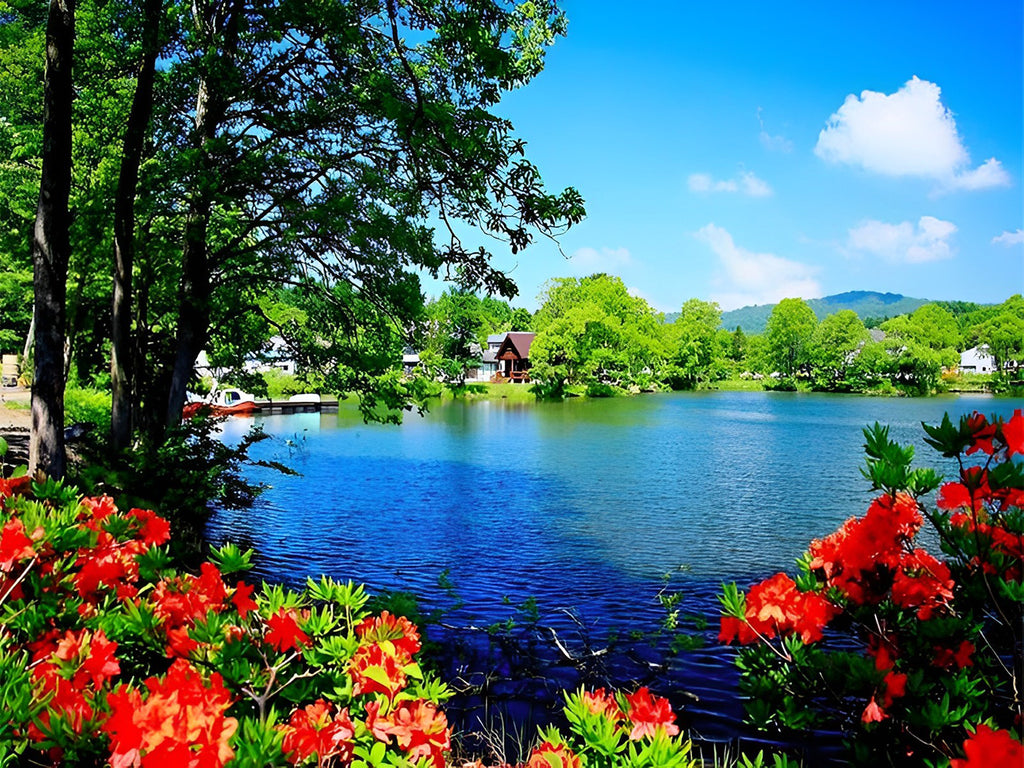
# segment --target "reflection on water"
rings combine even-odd
[[[210,523],[211,538],[241,541],[258,549],[257,577],[295,584],[320,573],[367,583],[374,589],[407,589],[440,606],[446,598],[437,588],[438,575],[447,570],[465,604],[462,620],[486,623],[507,617],[508,606],[535,596],[546,617],[557,623],[559,607],[574,607],[599,635],[613,627],[653,626],[658,617],[654,599],[662,575],[684,564],[691,566],[685,611],[717,616],[715,595],[722,579],[746,584],[791,565],[813,538],[829,534],[847,517],[864,512],[872,494],[862,475],[863,427],[876,421],[890,425],[893,438],[917,445],[919,461],[950,473],[953,467],[924,444],[920,424],[977,410],[1009,416],[1024,400],[984,398],[886,399],[780,393],[697,393],[517,406],[485,402],[439,406],[423,417],[410,415],[401,426],[365,425],[350,413],[273,416],[256,419],[273,438],[254,447],[253,456],[282,461],[302,474],[294,478],[255,468],[250,477],[272,486],[252,510],[218,513]],[[676,661],[667,686],[700,691],[701,703],[690,706],[691,724],[713,735],[730,736],[739,712],[727,651],[712,649]],[[251,425],[248,419],[225,424],[225,439],[236,439]],[[714,643],[714,618],[706,636]]]

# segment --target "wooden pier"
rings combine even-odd
[[[338,413],[338,399],[331,397],[323,397],[318,401],[286,400],[255,400],[260,409],[258,413],[264,415],[307,413]]]

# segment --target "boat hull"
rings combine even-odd
[[[251,401],[245,401],[225,406],[199,402],[186,404],[183,410],[183,419],[188,419],[198,415],[227,416],[235,415],[240,416],[246,416],[251,415],[261,410],[259,405]]]

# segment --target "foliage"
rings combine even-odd
[[[809,349],[811,339],[817,325],[817,319],[810,307],[801,299],[783,299],[773,309],[766,326],[765,337],[765,355],[773,370],[765,372],[778,372],[787,378],[792,378],[804,366],[810,362]]]
[[[850,730],[853,758],[861,765],[889,759],[893,765],[936,765],[952,758],[954,766],[1008,765],[1021,754],[1021,742],[1006,729],[1021,726],[1021,704],[1015,694],[1024,678],[1024,548],[1024,413],[1019,410],[1008,421],[974,414],[953,425],[947,416],[939,426],[925,426],[928,444],[959,463],[959,477],[944,484],[933,470],[911,469],[914,450],[890,441],[887,429],[877,425],[865,431],[868,460],[864,473],[879,495],[863,517],[850,519],[835,533],[812,543],[795,579],[780,573],[751,588],[745,595],[731,584],[724,590],[720,640],[743,644],[738,659],[750,719],[758,725],[805,729],[837,717]],[[935,529],[945,557],[938,560],[914,541],[926,519]],[[844,636],[842,643],[823,642],[827,631]],[[934,509],[921,498],[938,487]],[[968,759],[955,759],[962,742]]]
[[[666,380],[673,389],[695,389],[721,377],[722,361],[726,354],[719,344],[717,332],[721,321],[721,311],[716,303],[690,299],[682,305],[678,318],[668,327],[666,345],[668,352],[668,366],[665,373]],[[744,338],[730,337],[729,353],[735,353],[745,345]]]
[[[861,346],[870,338],[866,328],[857,315],[852,310],[843,310],[824,318],[815,329],[810,342],[809,357],[813,364],[813,380],[816,388],[827,391],[848,391],[854,389],[854,383],[847,376]]]
[[[82,423],[91,425],[99,433],[104,434],[109,429],[110,419],[110,395],[107,391],[91,388],[68,387],[65,391],[65,424],[69,425]]]
[[[661,319],[642,298],[631,296],[621,279],[604,274],[597,274],[583,278],[561,278],[549,282],[541,298],[543,302],[534,317],[534,325],[537,335],[531,346],[531,375],[541,396],[562,397],[574,387],[583,387],[595,394],[611,394],[623,391],[650,389],[660,383],[665,354],[661,338]]]
[[[700,763],[690,757],[691,744],[680,737],[675,715],[666,699],[653,695],[645,686],[630,694],[617,694],[600,689],[591,692],[583,689],[565,695],[564,715],[568,723],[567,735],[555,728],[541,729],[541,742],[532,753],[526,768],[610,768],[617,765],[626,768],[696,768]]]
[[[159,444],[146,446],[111,455],[104,444],[94,438],[81,448],[85,460],[75,470],[75,479],[87,492],[113,494],[122,506],[152,508],[172,523],[177,544],[185,555],[202,542],[202,529],[214,505],[232,508],[250,506],[261,490],[247,481],[242,473],[246,465],[254,464],[293,474],[292,470],[276,462],[254,461],[248,455],[252,445],[268,438],[259,428],[252,429],[234,446],[220,439],[220,419],[194,418],[171,430]]]
[[[988,345],[995,359],[997,370],[1002,371],[1004,364],[1011,360],[1019,363],[1024,357],[1024,298],[1020,294],[1016,294],[1003,303],[991,317],[973,328],[973,334],[977,341]]]

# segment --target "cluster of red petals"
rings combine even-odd
[[[144,682],[149,694],[144,700],[139,690],[122,685],[107,696],[111,714],[102,729],[111,736],[111,751],[110,764],[112,768],[180,766],[184,768],[219,768],[235,757],[229,742],[237,727],[237,720],[223,716],[233,701],[219,674],[212,674],[208,684],[187,660],[176,659],[164,679],[150,678]]]
[[[549,742],[545,742],[532,751],[530,759],[526,768],[581,768],[581,762],[579,757],[563,744],[553,744]]]
[[[613,722],[617,722],[625,717],[620,709],[613,693],[605,693],[605,688],[600,688],[592,692],[583,691],[581,698],[583,703],[591,714],[600,715],[607,718]]]
[[[31,485],[31,479],[28,475],[16,478],[4,478],[0,477],[0,499],[27,494]]]
[[[873,501],[864,517],[849,519],[834,533],[823,539],[813,541],[809,549],[811,557],[810,568],[823,574],[827,586],[836,587],[857,604],[877,602],[881,600],[888,585],[886,576],[898,568],[906,545],[920,529],[923,520],[914,497],[900,492],[894,497],[887,495]]]
[[[28,734],[32,740],[41,741],[52,728],[54,718],[60,718],[73,733],[82,734],[86,723],[96,718],[95,694],[106,681],[120,673],[120,666],[115,654],[117,643],[109,640],[101,629],[93,635],[86,630],[68,631],[61,638],[54,629],[32,644],[34,698],[47,704],[39,716],[39,724],[29,725]]]
[[[942,668],[950,668],[954,666],[961,669],[968,666],[973,666],[973,655],[976,650],[974,644],[965,639],[955,651],[947,647],[935,647],[935,656],[932,662],[934,666]]]
[[[626,715],[632,727],[628,738],[635,740],[653,736],[659,729],[663,729],[667,736],[676,736],[679,732],[679,728],[674,722],[676,718],[667,699],[652,695],[646,686],[637,690],[634,694],[626,696]]]
[[[215,564],[203,563],[198,576],[184,574],[161,580],[155,588],[151,598],[154,616],[161,620],[167,639],[167,653],[172,656],[186,656],[198,647],[197,643],[189,637],[188,631],[197,621],[206,617],[209,612],[220,612],[225,606],[227,592],[220,573]]]
[[[805,644],[822,639],[824,629],[837,612],[837,608],[817,592],[801,592],[793,581],[785,573],[780,573],[752,587],[747,597],[746,610],[743,619],[727,616],[722,618],[719,640],[728,643],[738,640],[742,645],[756,641],[759,637],[772,638],[778,635],[798,634]]]
[[[380,702],[369,702],[366,707],[366,725],[378,740],[390,744],[392,738],[413,762],[425,757],[437,768],[445,768],[444,753],[450,750],[450,732],[445,714],[429,701],[418,699],[413,701],[406,700],[399,702],[384,716],[380,715]]]
[[[336,714],[331,703],[318,699],[315,703],[293,712],[287,725],[278,726],[284,732],[283,751],[287,760],[294,764],[299,764],[315,754],[320,763],[331,758],[337,757],[346,764],[351,758],[353,746],[354,728],[347,709],[343,709]]]
[[[393,654],[388,652],[379,644],[360,646],[349,663],[348,672],[354,683],[353,690],[354,695],[381,693],[385,695],[391,700],[406,687],[407,678],[403,668],[403,662]]]
[[[998,766],[1017,766],[1024,765],[1024,745],[1006,730],[995,730],[985,725],[979,725],[974,733],[963,743],[965,758],[951,760],[950,768],[994,768]]]
[[[949,568],[943,563],[922,549],[915,549],[901,557],[898,567],[894,575],[892,587],[892,598],[895,604],[904,608],[916,609],[918,619],[929,620],[935,612],[949,604],[953,596],[952,590],[954,585]]]
[[[5,523],[0,534],[0,572],[7,573],[11,571],[15,564],[34,557],[35,552],[32,539],[26,533],[23,522],[20,518],[13,518]]]
[[[870,701],[863,711],[861,718],[862,722],[868,724],[881,721],[889,716],[878,704],[873,695]]]
[[[421,649],[420,637],[416,626],[405,617],[397,617],[384,610],[379,616],[372,616],[365,619],[357,626],[356,632],[362,644],[380,643],[390,643],[394,650],[394,655],[403,660],[408,661]]]
[[[1021,409],[1016,409],[1012,417],[1002,425],[1002,431],[1003,439],[1006,445],[1008,458],[1014,455],[1024,455],[1024,411]]]
[[[291,650],[298,650],[310,644],[310,637],[299,627],[298,618],[296,611],[282,608],[266,621],[267,631],[264,639],[266,643],[280,652],[285,652]]]
[[[134,584],[138,579],[138,566],[136,558],[153,547],[165,543],[170,537],[169,523],[149,510],[133,509],[124,516],[119,512],[113,500],[108,496],[82,498],[78,526],[93,533],[94,545],[80,548],[75,565],[79,568],[74,578],[79,595],[94,605],[103,591],[112,589],[122,601],[136,597]],[[111,534],[106,527],[111,517],[125,518],[134,528],[133,538],[123,541]]]

